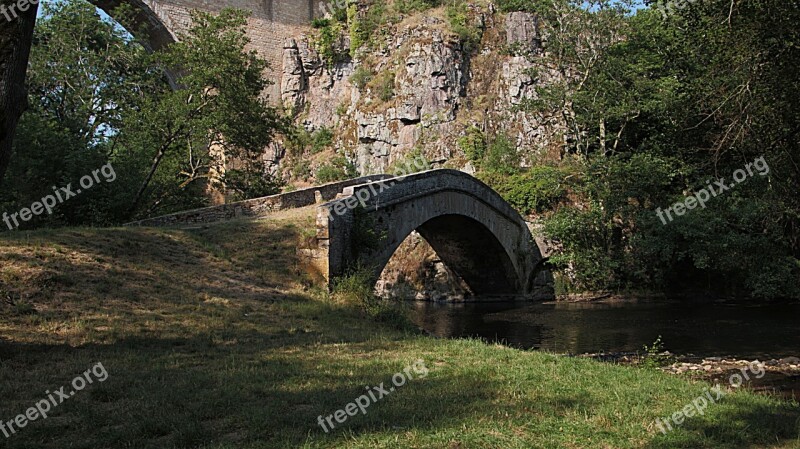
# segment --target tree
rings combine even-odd
[[[38,218],[33,224],[108,224],[122,220],[119,205],[125,202],[130,176],[125,173],[131,169],[120,158],[118,142],[123,115],[137,109],[142,97],[158,90],[162,82],[160,73],[150,69],[146,52],[119,26],[101,17],[94,7],[83,1],[45,4],[43,14],[35,30],[28,74],[29,110],[22,116],[14,146],[16,154],[0,190],[0,203],[8,205],[10,209],[17,209],[49,193],[53,186],[65,186],[112,160],[120,175],[113,186],[99,186],[71,200],[69,207],[62,207],[52,216]]]
[[[4,178],[12,153],[12,145],[18,120],[24,111],[26,106],[24,85],[34,27],[38,9],[38,3],[31,5],[23,12],[16,9],[16,0],[0,0],[0,6],[4,13],[8,13],[11,20],[0,19],[0,181]]]
[[[244,33],[245,13],[226,9],[218,16],[195,14],[193,25],[180,42],[152,54],[117,23],[100,15],[93,6],[82,0],[72,0],[48,5],[35,31],[29,76],[31,108],[21,119],[15,148],[26,148],[18,152],[0,189],[0,205],[11,211],[22,208],[51,191],[53,186],[65,186],[111,161],[117,174],[114,184],[98,186],[70,200],[69,207],[58,207],[56,212],[26,225],[117,224],[136,216],[204,206],[209,203],[209,182],[215,175],[222,184],[228,175],[236,195],[243,197],[275,193],[280,185],[266,171],[260,156],[283,121],[262,96],[267,81],[263,78],[265,63],[245,48],[248,42]],[[122,10],[113,14],[127,24],[130,10]],[[228,172],[213,170],[215,164],[227,161]],[[178,73],[179,89],[169,82]]]
[[[574,0],[547,0],[524,8],[539,12],[543,17],[545,39],[543,54],[526,54],[532,66],[530,73],[534,80],[544,76],[551,81],[537,85],[537,97],[522,104],[521,109],[538,116],[543,123],[555,116],[565,129],[564,144],[566,150],[588,156],[591,145],[599,139],[591,135],[577,116],[575,102],[578,95],[591,96],[600,92],[596,90],[587,91],[591,86],[588,82],[595,74],[611,47],[624,39],[627,25],[626,16],[630,11],[628,3],[605,0],[580,1]],[[605,141],[606,130],[604,118],[600,118],[602,123],[600,140]],[[505,8],[523,8],[516,2],[505,2]],[[555,134],[549,137],[552,142],[559,136]],[[559,129],[553,133],[562,133]]]
[[[155,64],[163,70],[179,70],[181,75],[178,81],[179,89],[148,98],[140,111],[127,117],[125,122],[124,145],[140,153],[153,149],[152,160],[130,205],[130,214],[135,213],[148,194],[154,194],[157,200],[144,212],[150,212],[168,196],[175,193],[164,189],[150,189],[153,180],[166,157],[184,155],[182,167],[176,178],[178,182],[177,192],[183,191],[198,180],[207,180],[214,161],[208,149],[217,149],[226,157],[250,161],[269,144],[275,132],[283,126],[283,121],[274,109],[268,105],[262,94],[269,82],[262,77],[267,64],[253,51],[247,52],[245,48],[249,41],[245,33],[246,13],[226,8],[217,16],[201,12],[193,12],[191,28],[179,41],[154,55]],[[242,167],[248,171],[259,170],[257,164],[247,163]],[[236,175],[237,186],[244,178],[239,170]],[[262,167],[259,176],[267,176]]]

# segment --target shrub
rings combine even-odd
[[[487,147],[486,138],[483,132],[477,126],[472,126],[467,130],[465,135],[458,139],[457,144],[458,146],[468,159],[476,165],[476,168],[480,168],[480,164],[485,156]]]
[[[348,274],[339,278],[335,281],[332,293],[333,300],[340,304],[356,306],[362,310],[370,317],[379,322],[387,323],[401,330],[411,331],[417,329],[408,317],[406,312],[400,304],[381,299],[374,294],[374,271],[369,267],[359,264],[352,268]]]
[[[311,143],[312,153],[316,154],[325,148],[331,146],[333,142],[334,134],[330,129],[326,127],[322,127],[311,135]]]
[[[545,8],[544,2],[537,0],[497,0],[495,3],[501,11],[506,13],[518,11],[536,13],[540,13],[544,12]]]
[[[346,159],[344,156],[340,155],[336,157],[329,163],[324,164],[318,168],[315,178],[322,183],[329,183],[349,179],[358,176],[357,170],[354,164]]]
[[[354,72],[350,78],[350,82],[362,92],[365,88],[372,80],[374,75],[370,70],[362,65],[356,68]]]
[[[449,20],[452,31],[457,34],[464,47],[467,52],[475,51],[479,47],[482,33],[480,29],[475,26],[470,24],[469,16],[469,12],[467,8],[467,3],[460,2],[447,8],[447,16]]]
[[[488,147],[481,165],[483,170],[508,175],[512,175],[519,172],[520,158],[515,144],[504,134],[500,134],[495,139]]]
[[[377,94],[381,101],[387,102],[393,99],[395,95],[395,80],[396,74],[392,71],[387,71],[380,74],[375,81],[375,89]]]
[[[441,5],[441,0],[395,0],[395,7],[397,11],[403,14],[408,14],[413,12],[424,11],[431,8],[437,7]]]
[[[526,173],[510,176],[497,190],[509,203],[522,213],[527,214],[534,212],[539,214],[552,209],[560,202],[566,199],[566,189],[564,185],[564,175],[558,168],[546,166],[536,166]]]
[[[328,21],[319,31],[315,41],[315,47],[323,60],[331,67],[335,64],[343,61],[347,59],[348,54],[342,50],[342,36],[343,28],[340,22],[336,22]]]

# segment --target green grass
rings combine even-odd
[[[300,210],[263,221],[240,221],[194,229],[74,229],[0,235],[0,303],[13,302],[0,307],[0,419],[7,422],[99,361],[110,374],[104,383],[95,383],[54,409],[48,419],[35,421],[7,440],[0,433],[0,448],[321,448],[681,448],[800,447],[798,405],[746,392],[735,392],[665,437],[652,426],[654,420],[680,410],[708,386],[651,370],[635,369],[464,340],[433,339],[373,321],[361,307],[332,299],[311,283],[295,251],[304,229],[314,224],[311,210]],[[335,413],[371,387],[385,382],[419,358],[430,371],[424,379],[415,379],[326,435],[317,424],[317,416]]]

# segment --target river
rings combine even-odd
[[[415,302],[412,307],[412,319],[421,327],[437,336],[450,338],[476,337],[518,348],[570,354],[641,351],[644,345],[651,345],[660,335],[666,350],[679,355],[720,356],[751,360],[800,356],[800,303],[781,304],[657,301],[616,301],[612,302],[532,304],[521,302],[486,302],[450,303]]]

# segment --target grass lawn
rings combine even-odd
[[[305,278],[296,257],[296,247],[313,223],[312,210],[302,208],[263,221],[238,221],[192,229],[69,229],[0,235],[0,419],[6,423],[63,386],[100,361],[109,375],[105,382],[95,382],[51,410],[47,419],[34,420],[7,438],[0,432],[0,448],[330,448],[800,448],[800,409],[798,405],[742,391],[735,391],[665,436],[655,428],[654,421],[679,411],[709,387],[653,370],[624,367],[536,352],[519,351],[476,341],[433,339],[373,321],[357,305],[337,304]],[[330,416],[366,392],[366,387],[392,384],[392,376],[421,358],[429,374],[417,377],[327,433],[318,424],[318,416]]]

